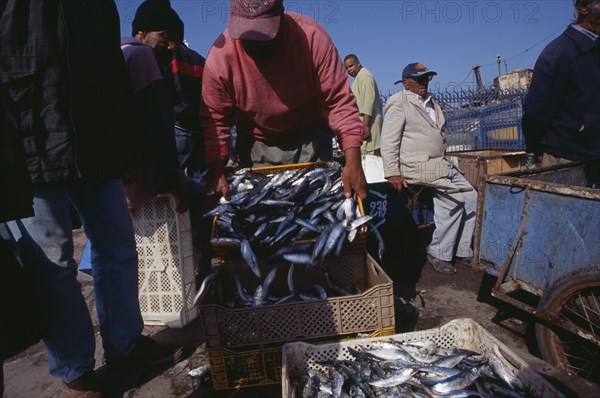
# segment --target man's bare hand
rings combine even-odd
[[[371,132],[370,121],[371,117],[368,115],[363,115],[363,135],[362,137],[363,141],[367,141],[367,140],[371,139]]]
[[[229,186],[225,176],[225,160],[221,160],[209,163],[208,168],[207,184],[205,189],[206,199],[209,205],[213,207],[217,205],[220,198],[222,197],[229,198]]]
[[[401,176],[393,176],[387,178],[389,184],[399,193],[401,192],[403,188],[408,188],[408,182]]]
[[[367,196],[366,185],[366,180],[361,162],[360,148],[350,148],[345,151],[345,166],[342,174],[342,178],[344,189],[344,193],[347,198],[351,197],[354,191],[361,200],[366,200]]]

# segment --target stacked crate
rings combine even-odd
[[[198,263],[195,259],[192,241],[192,232],[189,211],[182,214],[177,213],[173,199],[169,194],[157,197],[131,213],[138,256],[139,288],[139,298],[142,315],[146,325],[164,325],[174,328],[181,328],[196,318],[198,314],[197,307],[193,305],[193,299],[196,292],[196,276]]]
[[[238,275],[241,281],[251,281],[256,279],[241,258],[238,245],[212,245],[226,271],[218,284],[217,293],[211,302],[199,306],[199,314],[212,372],[214,389],[228,389],[281,383],[282,347],[284,343],[301,340],[315,342],[338,341],[363,335],[374,337],[393,334],[395,330],[393,283],[377,263],[366,252],[366,231],[362,230],[351,242],[345,242],[340,257],[330,256],[319,266],[295,265],[294,284],[299,291],[309,290],[314,283],[327,287],[327,278],[338,287],[356,286],[358,290],[349,295],[311,301],[303,301],[244,308],[229,309],[225,304],[233,298],[235,289],[232,275]],[[277,273],[270,290],[275,294],[282,295],[289,294],[287,279],[290,263],[270,264],[269,269],[261,270],[264,275],[273,267],[277,267]],[[264,172],[275,170],[282,171],[298,167],[311,167],[304,165],[258,169]],[[257,256],[268,255],[257,251]],[[257,286],[250,285],[250,291]]]
[[[364,253],[357,252],[326,260],[324,266],[330,273],[330,277],[334,283],[344,286],[348,283],[358,284],[362,293],[319,300],[237,309],[229,309],[219,303],[199,306],[202,328],[212,370],[214,388],[227,389],[277,383],[281,383],[281,348],[284,343],[299,340],[316,341],[331,341],[363,334],[373,336],[394,334],[395,328],[395,317],[392,281],[375,261]],[[230,283],[222,282],[221,295],[227,300],[226,291],[231,290]],[[286,264],[281,264],[280,269],[285,270]]]

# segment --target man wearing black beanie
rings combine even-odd
[[[129,73],[131,86],[134,93],[134,106],[130,115],[133,127],[139,138],[131,149],[132,153],[138,153],[139,157],[133,156],[137,160],[130,163],[127,171],[130,178],[125,182],[125,191],[129,207],[135,209],[152,200],[157,194],[168,193],[172,194],[176,201],[178,211],[183,212],[188,209],[189,195],[191,180],[180,171],[175,140],[173,112],[173,89],[171,81],[167,77],[168,69],[178,41],[182,40],[183,23],[168,1],[164,0],[147,0],[138,7],[132,24],[134,37],[121,38],[121,46]]]
[[[123,39],[122,44],[134,47],[123,47],[127,63],[134,74],[142,68],[148,73],[150,62],[139,62],[139,56],[144,50],[140,48],[140,43],[152,48],[167,89],[166,97],[171,104],[174,118],[174,131],[180,168],[193,179],[191,207],[192,225],[194,232],[194,247],[202,256],[201,274],[210,267],[209,242],[211,223],[202,215],[207,212],[203,191],[206,166],[204,162],[204,143],[200,125],[199,112],[201,97],[201,82],[205,59],[199,54],[183,43],[184,25],[175,11],[171,8],[169,0],[147,0],[139,6],[132,22],[132,32],[134,38]],[[136,90],[138,95],[153,91],[150,85],[144,90]],[[155,118],[160,112],[150,112],[144,119]],[[130,56],[135,52],[139,55],[134,57]],[[155,128],[160,123],[152,123]]]
[[[182,40],[184,36],[184,25],[182,21],[171,5],[169,0],[147,0],[140,5],[137,10],[132,25],[132,36],[136,36],[141,31],[147,32],[154,31],[161,31],[163,30],[172,31],[177,34],[179,40]]]

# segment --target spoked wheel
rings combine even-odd
[[[573,324],[586,331],[600,338],[600,267],[596,266],[574,274],[569,275],[561,280],[546,292],[539,303],[538,310],[548,312],[551,316]],[[536,337],[540,352],[545,360],[557,367],[592,381],[600,380],[600,347],[592,343],[556,327],[549,328],[537,322],[536,327]]]

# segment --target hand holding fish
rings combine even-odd
[[[217,160],[219,161],[210,162],[208,166],[208,170],[207,183],[205,193],[207,197],[207,202],[212,206],[216,206],[221,197],[229,198],[229,185],[225,176],[225,170],[226,160]]]
[[[367,196],[366,185],[366,179],[362,168],[361,159],[360,148],[350,148],[345,150],[345,165],[343,171],[342,177],[345,195],[347,198],[352,197],[352,190],[363,200],[366,200]]]

